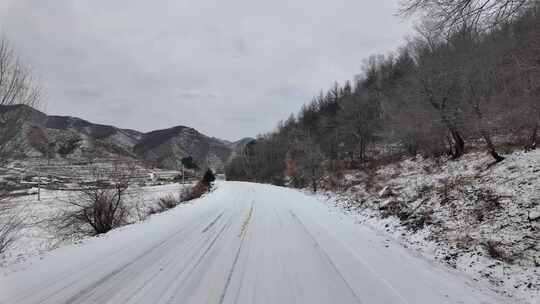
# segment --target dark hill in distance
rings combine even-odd
[[[123,129],[108,125],[96,124],[76,117],[48,115],[31,107],[23,106],[0,106],[0,115],[4,116],[17,111],[24,114],[25,119],[17,129],[17,133],[9,142],[0,144],[15,144],[17,148],[11,156],[17,158],[34,157],[80,159],[113,158],[117,157],[143,160],[159,167],[173,169],[178,168],[182,159],[191,156],[197,165],[202,168],[209,166],[220,171],[235,152],[252,139],[245,138],[235,142],[231,142],[207,136],[190,127],[181,126],[144,133],[135,130]]]

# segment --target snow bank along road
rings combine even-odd
[[[501,303],[505,302],[488,290],[471,283],[465,278],[424,261],[378,234],[329,209],[319,201],[294,190],[258,184],[222,182],[213,193],[191,205],[182,206],[163,214],[154,216],[148,221],[116,230],[102,237],[93,238],[81,244],[57,249],[43,257],[32,260],[19,271],[0,278],[0,303],[10,304],[25,303],[244,303],[310,303],[363,303],[367,304],[390,303],[430,304],[445,303]]]

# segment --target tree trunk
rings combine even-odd
[[[312,184],[313,192],[316,193],[317,191],[317,185],[316,170],[314,167],[312,170]]]
[[[440,110],[440,114],[443,122],[450,132],[451,135],[453,140],[452,146],[451,151],[452,157],[453,159],[457,159],[461,157],[464,153],[465,151],[465,143],[463,138],[460,133],[454,125],[447,117],[443,110]]]
[[[525,148],[526,151],[535,150],[537,145],[538,128],[538,124],[535,124],[532,131],[529,141],[529,143]]]
[[[490,155],[494,158],[496,163],[503,161],[505,158],[499,155],[497,152],[489,135],[486,131],[482,130],[481,133],[481,134],[485,141],[488,148],[488,151]]]
[[[503,161],[505,157],[503,157],[498,154],[488,133],[483,126],[483,116],[479,106],[479,101],[477,104],[473,105],[473,107],[474,111],[478,118],[478,127],[481,135],[484,139],[486,143],[488,149],[488,153],[494,158],[496,163]]]
[[[359,145],[360,149],[359,153],[360,155],[360,161],[363,166],[364,162],[364,158],[363,143],[363,139],[361,136]]]
[[[452,127],[451,129],[451,133],[453,141],[453,146],[452,157],[453,159],[457,159],[459,158],[464,154],[465,150],[465,143],[461,135],[457,130]]]
[[[362,159],[362,163],[365,164],[367,160],[366,157],[366,141],[364,137],[362,137],[361,146]]]

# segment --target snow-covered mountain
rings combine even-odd
[[[237,142],[231,142],[207,136],[192,128],[181,126],[145,133],[134,130],[117,128],[113,126],[97,124],[75,117],[48,115],[35,109],[25,106],[5,106],[0,108],[0,113],[8,113],[12,111],[24,111],[25,119],[17,128],[17,135],[12,137],[17,142],[16,149],[11,156],[19,158],[36,157],[82,159],[87,158],[105,158],[118,157],[144,160],[161,167],[170,168],[175,168],[182,158],[191,156],[199,167],[209,166],[216,169],[222,169],[232,154],[250,139],[243,139]]]

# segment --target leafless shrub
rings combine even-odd
[[[457,194],[474,195],[474,190],[467,190],[470,185],[476,183],[476,177],[460,176],[455,176],[441,179],[440,182],[441,186],[437,187],[436,191],[439,194],[441,207],[453,201],[457,200]]]
[[[434,187],[433,185],[427,184],[423,184],[421,185],[416,187],[416,199],[421,199],[425,197],[425,196],[433,191]]]
[[[66,200],[67,208],[56,218],[53,221],[59,231],[67,236],[76,235],[96,235],[104,233],[128,223],[128,219],[130,212],[124,201],[128,195],[127,191],[133,176],[134,168],[129,165],[116,164],[112,171],[107,171],[96,167],[93,171],[93,181],[88,184],[85,188],[79,191]]]
[[[7,205],[6,201],[0,201],[0,254],[4,253],[17,239],[19,232],[22,227],[23,223],[22,218],[10,209]]]
[[[456,248],[463,250],[467,250],[472,248],[478,244],[478,241],[472,237],[468,234],[461,236],[456,238],[454,241]]]
[[[179,196],[180,200],[180,203],[186,202],[192,200],[192,187],[183,186],[180,191]]]
[[[172,194],[165,195],[165,196],[160,198],[155,206],[148,208],[146,216],[161,213],[167,210],[174,208],[180,204],[188,202],[193,199],[201,196],[208,190],[204,190],[201,185],[200,191],[205,191],[201,193],[194,187],[183,185],[180,190],[178,198]]]
[[[148,215],[160,213],[173,208],[177,206],[179,204],[179,200],[172,194],[168,194],[163,197],[159,198],[159,199],[156,206],[150,207],[148,211]]]
[[[148,207],[146,207],[143,201],[136,200],[132,207],[133,211],[133,215],[135,216],[137,221],[142,221],[146,219],[150,214]]]
[[[476,218],[478,222],[483,222],[488,214],[493,211],[497,210],[501,208],[501,196],[492,190],[488,188],[481,189],[475,189],[469,194],[471,199],[475,202],[475,206],[473,210],[473,213]]]
[[[488,240],[487,242],[483,243],[484,248],[485,247],[488,254],[491,258],[507,263],[512,263],[513,261],[512,257],[507,254],[501,247],[501,242],[493,240]]]
[[[204,194],[209,191],[209,188],[207,184],[201,181],[199,181],[191,190],[190,198],[192,199],[196,199],[201,197]]]
[[[67,202],[70,206],[57,220],[59,225],[60,231],[85,235],[96,235],[104,233],[121,226],[127,224],[128,211],[125,205],[123,197],[126,187],[118,186],[112,189],[105,189],[95,187],[83,190],[70,198]]]
[[[426,226],[431,225],[435,223],[433,215],[433,209],[429,208],[423,210],[419,212],[417,212],[409,216],[407,220],[404,221],[404,225],[405,225],[407,229],[411,230],[414,232],[416,232],[422,229]]]
[[[176,197],[174,195],[170,194],[160,198],[158,204],[162,209],[171,209],[177,206],[178,205],[178,201]]]
[[[382,217],[385,218],[391,216],[395,216],[399,218],[401,220],[406,220],[410,215],[410,211],[408,207],[404,202],[397,200],[391,200],[387,202],[386,202],[381,205],[379,209],[380,209]]]
[[[329,171],[328,175],[323,178],[321,184],[321,188],[327,190],[340,191],[343,187],[343,173],[340,171]]]
[[[145,219],[150,216],[152,215],[161,213],[166,211],[157,206],[151,206],[153,207],[148,207],[146,210]]]
[[[172,194],[168,194],[160,198],[155,206],[149,208],[148,215],[160,213],[164,212],[177,206],[181,203],[185,202],[190,200],[191,194],[188,187],[184,187],[178,198]]]
[[[407,155],[405,155],[407,154],[402,152],[398,152],[396,153],[386,154],[382,156],[375,159],[372,159],[368,164],[367,168],[373,171],[375,171],[382,167],[383,167],[394,164],[399,167],[400,166],[400,162],[404,160]]]
[[[447,204],[454,199],[451,195],[451,193],[456,187],[456,182],[447,178],[446,178],[441,181],[442,185],[438,190],[440,198],[440,205],[443,206]]]
[[[484,188],[486,189],[478,189],[476,192],[477,197],[477,201],[481,201],[485,203],[485,206],[489,211],[497,209],[501,207],[501,201],[500,203],[501,196],[496,193],[492,190],[488,188]]]
[[[376,192],[381,190],[382,188],[381,184],[380,177],[377,173],[377,169],[375,168],[367,168],[366,171],[366,177],[364,181],[364,186],[367,192],[375,191]]]

